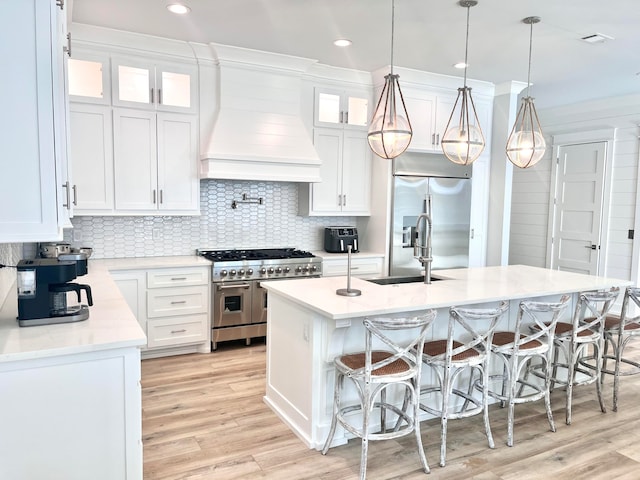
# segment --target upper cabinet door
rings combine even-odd
[[[368,93],[364,91],[360,92],[352,91],[335,90],[322,88],[315,88],[314,111],[314,125],[322,127],[332,127],[364,130],[368,129],[370,110]]]
[[[152,110],[191,113],[197,112],[196,93],[197,67],[175,64],[156,63],[125,57],[112,57],[113,98],[112,102],[114,106],[119,106],[150,109]]]
[[[59,55],[51,47],[58,44],[55,40],[57,8],[52,0],[9,0],[2,2],[3,14],[0,18],[1,35],[4,41],[0,43],[0,56],[7,67],[3,72],[0,93],[0,142],[2,149],[0,156],[0,169],[3,181],[0,190],[0,243],[48,241],[62,238],[58,229],[56,164],[62,152],[56,147],[55,138],[60,119],[54,115],[54,96],[63,95],[63,91],[54,91],[52,72],[58,68]]]
[[[158,110],[180,112],[184,113],[188,112],[197,113],[196,99],[197,85],[197,69],[191,66],[156,64],[156,84],[157,92],[156,105]]]
[[[68,61],[68,80],[69,100],[76,102],[89,102],[87,103],[111,105],[111,96],[110,73],[109,67],[110,63],[107,55],[87,54],[74,50],[72,52],[73,56]]]

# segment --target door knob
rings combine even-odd
[[[599,249],[599,246],[595,245],[589,245],[591,246],[586,246],[583,248],[587,248],[593,250]]]

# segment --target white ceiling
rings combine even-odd
[[[543,21],[533,27],[532,89],[538,109],[592,99],[640,92],[640,7],[637,0],[479,0],[478,5],[470,9],[469,78],[488,81],[498,84],[512,80],[527,81],[529,26],[522,23],[522,18],[538,15]],[[391,0],[185,0],[193,10],[188,16],[176,16],[165,9],[166,0],[72,0],[72,21],[170,38],[206,43],[213,42],[281,53],[315,59],[324,64],[371,71],[390,64],[391,51]],[[456,0],[395,0],[395,28],[394,65],[450,75],[462,75],[451,65],[464,59],[466,11]],[[615,39],[604,43],[588,44],[579,38],[599,32]],[[352,40],[353,46],[343,49],[333,46],[332,41],[340,36]]]

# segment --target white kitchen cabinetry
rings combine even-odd
[[[299,203],[300,213],[306,215],[336,215],[365,216],[370,214],[371,155],[366,136],[366,132],[328,128],[314,128],[314,145],[322,161],[321,170],[322,182],[314,183],[300,187]]]
[[[189,268],[161,269],[147,271],[147,328],[148,348],[170,347],[196,343],[208,342],[209,322],[209,295],[210,285],[207,267],[193,267]]]
[[[138,321],[143,331],[147,335],[146,293],[146,272],[142,270],[124,270],[122,271],[116,271],[109,273],[118,287],[132,312]],[[146,351],[146,345],[140,348]]]
[[[412,139],[407,151],[438,153],[442,153],[441,140],[443,136],[456,99],[456,94],[438,93],[426,90],[408,88],[403,91],[403,96],[413,131]]]
[[[210,352],[209,294],[210,295],[209,267],[177,267],[142,270],[134,270],[112,271],[111,274],[147,337],[147,348],[143,350],[145,358],[172,355],[181,353]]]
[[[336,127],[340,128],[361,130],[366,131],[368,128],[370,111],[369,106],[369,92],[365,90],[357,91],[322,88],[315,88],[314,107],[314,125],[318,127]]]
[[[197,171],[197,122],[195,116],[169,113],[159,113],[130,109],[114,109],[113,117],[115,204],[115,210],[119,212],[147,212],[160,211],[165,214],[190,212],[198,214],[199,196],[199,183]]]
[[[6,0],[2,5],[0,56],[7,67],[2,75],[0,126],[0,143],[2,147],[0,158],[0,169],[3,173],[3,186],[0,190],[0,242],[34,242],[60,239],[65,215],[59,215],[67,196],[62,194],[62,184],[68,180],[62,177],[66,161],[66,151],[63,144],[66,140],[65,123],[60,98],[64,96],[63,68],[60,64],[64,53],[59,51],[64,39],[60,39],[59,17],[65,14],[53,0]]]
[[[114,106],[186,113],[197,113],[197,67],[188,65],[149,61],[132,57],[120,57],[114,56],[112,59],[113,97],[112,101]]]
[[[0,364],[0,384],[2,388],[2,413],[0,417],[3,433],[0,437],[0,478],[16,480],[47,479],[82,480],[89,478],[97,480],[127,479],[142,480],[140,353],[137,346],[84,353],[68,353]]]
[[[84,103],[70,103],[70,158],[74,175],[74,183],[72,189],[72,199],[75,214],[91,215],[111,212],[114,207],[114,192],[112,134],[112,128],[111,107],[104,105],[92,105]]]
[[[351,258],[351,275],[359,277],[378,277],[383,275],[383,268],[384,256],[367,256],[359,257],[358,254],[353,254]],[[323,257],[323,276],[343,276],[347,275],[348,267],[348,259],[346,255],[340,255],[329,258]]]
[[[72,102],[86,102],[94,104],[98,104],[111,105],[110,71],[109,67],[110,63],[109,55],[94,53],[89,53],[74,46],[72,58],[68,60],[69,98]]]

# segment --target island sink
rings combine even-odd
[[[395,276],[378,278],[366,279],[367,281],[381,285],[389,285],[411,283],[415,283],[424,282],[424,276],[419,275],[417,276]],[[431,277],[431,281],[438,281],[442,279]]]

